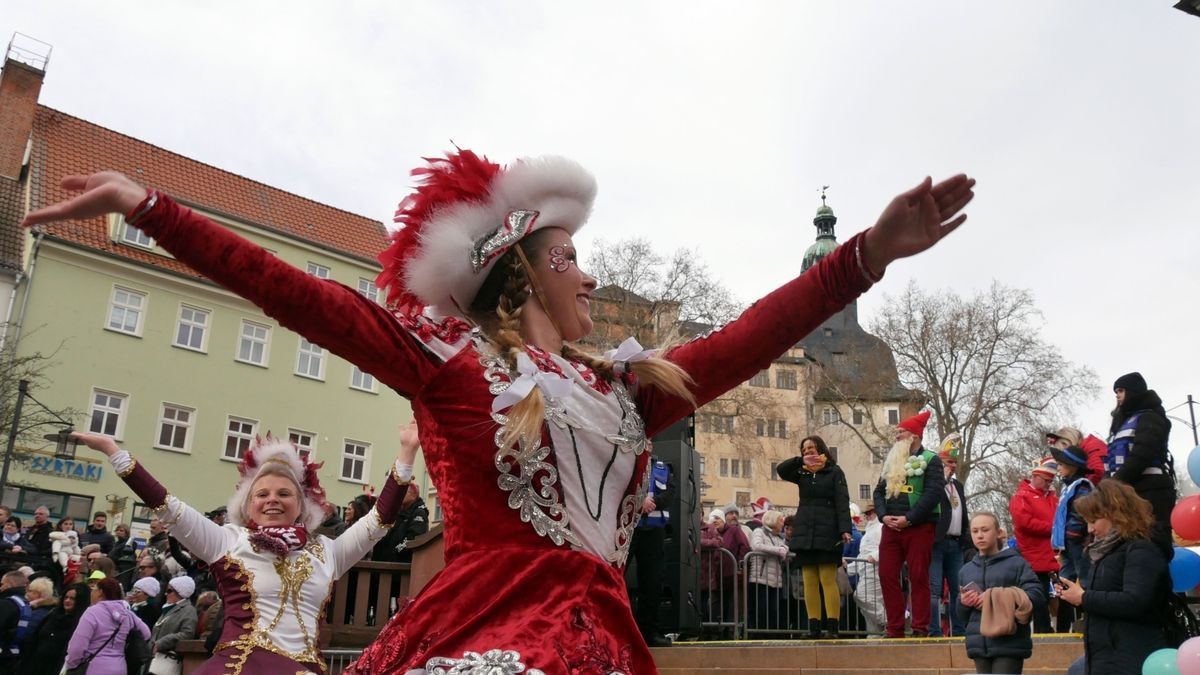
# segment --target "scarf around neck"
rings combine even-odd
[[[803,466],[804,470],[814,473],[818,472],[826,466],[828,459],[825,455],[819,454],[814,455],[807,455],[803,457]]]
[[[308,535],[306,526],[302,524],[290,526],[259,526],[252,521],[248,527],[250,531],[249,540],[254,549],[260,552],[264,551],[279,556],[284,556],[293,551],[303,549],[307,543]]]
[[[1094,562],[1098,561],[1118,546],[1123,540],[1121,536],[1114,530],[1103,537],[1093,541],[1086,549],[1090,559]]]

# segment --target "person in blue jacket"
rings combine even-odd
[[[960,578],[962,587],[957,608],[960,619],[966,623],[966,647],[968,656],[974,660],[977,673],[1022,673],[1024,661],[1032,655],[1033,644],[1029,620],[1033,606],[1046,602],[1046,593],[1029,563],[1013,548],[1001,548],[999,520],[993,513],[979,511],[970,518],[971,537],[978,554],[962,567]],[[1012,634],[992,637],[985,636],[980,632],[984,614],[985,594],[990,590],[1010,587],[1020,588],[1029,599],[1030,611],[1024,623],[1018,621]]]
[[[641,507],[641,519],[635,529],[630,549],[630,557],[636,561],[637,591],[633,599],[635,606],[635,620],[648,645],[652,647],[670,646],[671,640],[661,633],[658,619],[665,559],[664,548],[667,530],[671,523],[670,505],[674,499],[675,489],[669,465],[657,457],[653,457],[651,475],[646,496]]]

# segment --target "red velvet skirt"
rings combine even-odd
[[[645,675],[657,673],[652,657],[634,621],[621,571],[588,554],[561,548],[510,548],[474,551],[457,557],[390,621],[354,665],[344,672],[354,675],[394,673],[495,662],[506,666],[494,672],[519,673],[539,670],[549,675],[607,675],[614,673]]]

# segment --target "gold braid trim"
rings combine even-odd
[[[123,479],[129,477],[134,471],[137,467],[137,461],[131,456],[131,462],[128,468],[124,471],[118,473],[118,477]]]

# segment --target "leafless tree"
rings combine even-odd
[[[963,435],[958,470],[973,502],[1002,513],[1020,478],[1043,453],[1042,434],[1072,417],[1075,407],[1098,393],[1097,376],[1090,368],[1073,364],[1040,335],[1041,315],[1030,292],[994,282],[988,290],[966,298],[952,291],[925,292],[912,282],[899,297],[886,297],[880,314],[871,322],[870,331],[888,343],[895,355],[900,379],[905,386],[925,392],[933,411],[938,438],[956,431]]]
[[[29,380],[29,388],[35,397],[53,385],[47,373],[57,364],[55,359],[61,344],[51,353],[19,354],[15,340],[5,340],[0,350],[0,461],[2,461],[8,437],[12,429],[20,380]],[[27,402],[23,407],[10,463],[9,486],[21,485],[30,486],[29,482],[13,479],[12,467],[28,461],[34,454],[34,450],[44,448],[51,443],[42,438],[45,434],[61,430],[62,426],[58,419],[78,419],[81,415],[72,408],[46,410],[32,403]],[[27,331],[27,337],[36,331]],[[7,335],[15,334],[10,330]]]
[[[697,252],[687,249],[676,250],[669,258],[655,251],[647,239],[634,238],[611,243],[601,240],[596,241],[588,262],[588,272],[596,277],[600,287],[613,286],[626,291],[630,302],[650,302],[650,310],[644,314],[649,317],[660,317],[664,308],[670,308],[675,325],[689,322],[720,326],[736,317],[741,308],[727,288],[715,279]]]

